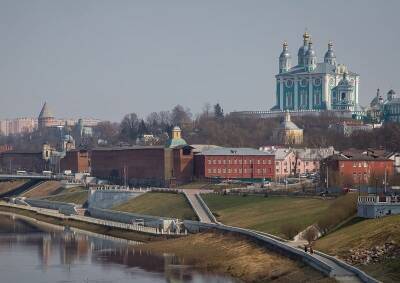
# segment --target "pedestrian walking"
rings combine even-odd
[[[307,254],[308,250],[307,245],[304,245],[304,250]]]

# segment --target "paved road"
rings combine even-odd
[[[346,269],[338,264],[332,260],[326,257],[314,253],[312,256],[328,265],[332,268],[331,277],[334,277],[338,282],[349,283],[358,283],[362,282],[356,274]],[[211,220],[206,211],[200,203],[196,196],[196,195],[201,193],[200,190],[184,190],[184,192],[188,198],[192,206],[199,218],[201,222],[206,223],[213,223],[212,218]],[[289,247],[296,249],[302,250],[302,246],[298,247],[301,242],[291,242],[279,241]],[[276,240],[278,240],[274,237],[270,237],[268,234],[256,231],[253,231],[258,234]]]
[[[200,222],[207,223],[213,223],[212,219],[211,219],[206,211],[203,207],[200,202],[196,196],[200,193],[200,190],[190,189],[186,189],[188,190],[183,190],[184,193],[188,199],[193,209],[197,215],[199,219]],[[202,193],[206,191],[201,191]]]

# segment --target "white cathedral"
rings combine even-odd
[[[276,75],[276,105],[270,110],[281,111],[326,110],[347,111],[354,114],[363,110],[359,105],[359,74],[349,71],[345,64],[337,64],[332,42],[328,42],[328,49],[325,54],[323,62],[317,63],[316,53],[313,48],[311,37],[306,31],[303,36],[303,44],[298,51],[298,61],[296,66],[292,67],[291,62],[291,56],[288,50],[288,44],[284,42],[282,51],[279,57],[279,74]]]

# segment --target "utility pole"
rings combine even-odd
[[[387,181],[387,174],[386,165],[385,167],[384,182],[384,193],[386,196]]]

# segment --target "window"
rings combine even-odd
[[[213,169],[213,173],[216,173],[217,172],[215,168]]]
[[[223,173],[225,174],[226,173],[226,169],[223,169]]]
[[[360,161],[358,164],[358,167],[362,167],[362,163]]]
[[[368,165],[367,162],[364,162],[364,166],[365,168],[369,166]]]
[[[223,164],[226,164],[226,160],[223,160]]]
[[[277,167],[276,172],[279,173],[279,169]]]
[[[357,167],[357,163],[355,162],[353,162],[353,167]]]
[[[237,169],[235,167],[234,172],[235,173],[237,173]]]
[[[218,169],[218,173],[221,173],[221,169],[219,167]]]
[[[257,173],[260,174],[261,172],[261,170],[259,169],[257,169]]]
[[[242,160],[239,160],[239,164],[242,164]]]
[[[216,160],[213,160],[213,164],[216,164]]]
[[[276,162],[276,166],[279,166],[280,164],[280,162]]]
[[[344,163],[342,161],[340,164],[340,167],[344,168],[342,167],[344,167]]]
[[[307,162],[306,160],[305,165],[308,166],[308,161]]]
[[[231,173],[231,169],[229,167],[228,172],[229,173]]]
[[[221,160],[218,160],[218,164],[221,164]]]
[[[240,167],[239,169],[239,173],[242,173],[242,169]]]
[[[211,169],[208,169],[208,173],[211,173]]]
[[[231,164],[231,160],[229,158],[228,163],[229,164]]]
[[[237,164],[237,160],[235,158],[234,160],[234,164]]]
[[[271,165],[272,161],[271,163],[271,160],[268,160],[268,164]]]
[[[269,168],[269,173],[272,173],[272,168]]]
[[[210,160],[208,160],[208,164],[211,164],[213,162]]]
[[[266,169],[264,168],[262,169],[263,173],[266,173]]]
[[[244,160],[244,164],[247,164],[247,160],[245,158]]]
[[[264,160],[263,159],[262,164],[266,164],[266,160]]]
[[[257,160],[257,164],[260,164],[260,160]]]
[[[246,167],[244,170],[244,173],[247,173]]]

